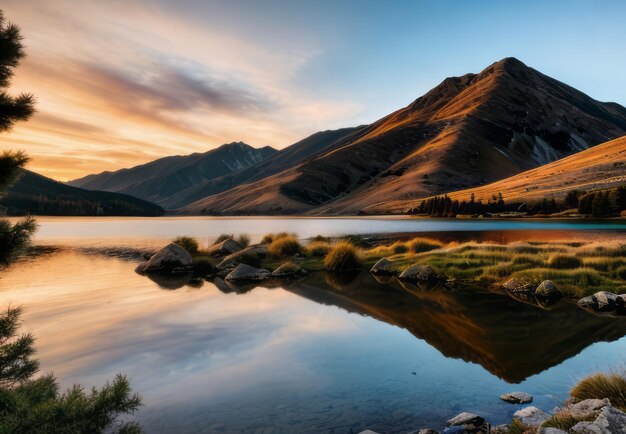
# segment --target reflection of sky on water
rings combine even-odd
[[[39,243],[60,242],[69,244],[155,246],[176,236],[193,236],[205,244],[222,233],[249,233],[256,242],[266,233],[286,231],[294,233],[303,238],[311,237],[319,234],[326,235],[363,234],[402,232],[432,232],[453,231],[461,235],[468,232],[477,232],[490,231],[489,239],[518,240],[543,239],[546,234],[554,240],[555,235],[569,239],[574,231],[584,231],[585,238],[610,238],[616,235],[623,236],[626,223],[618,220],[606,221],[583,221],[538,219],[534,220],[492,220],[488,219],[474,220],[401,218],[397,217],[371,218],[274,218],[251,217],[231,218],[201,217],[121,218],[109,217],[37,217],[40,227],[35,238]],[[518,236],[506,234],[512,231],[518,231]]]
[[[88,256],[66,251],[18,264],[0,275],[0,302],[25,306],[24,327],[35,334],[43,372],[54,371],[66,387],[74,382],[99,385],[119,371],[130,375],[133,387],[144,395],[146,404],[139,414],[149,432],[193,432],[203,429],[228,431],[251,430],[261,427],[280,427],[286,432],[301,431],[320,432],[335,427],[339,433],[368,428],[395,431],[440,423],[459,411],[476,411],[491,417],[493,422],[504,421],[516,408],[500,402],[496,396],[513,388],[535,393],[537,404],[549,410],[557,403],[551,394],[562,397],[577,378],[592,371],[616,365],[625,358],[626,340],[594,344],[582,353],[515,386],[508,385],[478,365],[442,356],[439,351],[404,330],[333,306],[321,305],[281,289],[257,288],[245,295],[223,294],[207,281],[201,288],[184,288],[174,291],[160,290],[155,283],[133,272],[135,263],[92,255]]]

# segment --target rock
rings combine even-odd
[[[393,262],[386,258],[382,258],[371,268],[370,273],[376,275],[395,275],[399,273],[396,266]]]
[[[240,263],[252,262],[247,265],[258,265],[261,259],[266,257],[268,254],[268,249],[266,245],[254,245],[240,250],[225,257],[215,268],[224,269],[233,268]]]
[[[538,432],[538,434],[569,434],[565,431],[561,430],[557,428],[549,427],[541,427]]]
[[[270,277],[270,273],[268,270],[256,268],[242,263],[236,267],[226,276],[225,280],[231,282],[236,282],[255,281],[264,280]]]
[[[516,293],[530,293],[534,291],[534,286],[530,282],[523,280],[515,278],[511,278],[502,285],[505,290]]]
[[[597,306],[597,310],[601,312],[611,312],[617,309],[619,295],[613,293],[605,291],[600,291],[593,295],[596,301]]]
[[[500,399],[506,402],[516,404],[520,404],[529,403],[533,401],[532,395],[522,392],[512,392],[510,393],[504,394],[500,396]]]
[[[213,245],[207,249],[206,254],[213,256],[223,256],[232,254],[242,249],[241,245],[232,239],[229,238],[219,243]]]
[[[135,271],[141,274],[148,273],[183,274],[192,271],[193,267],[193,263],[191,255],[184,249],[176,244],[170,243],[165,247],[151,257],[149,260],[138,265]]]
[[[306,270],[303,269],[298,265],[291,262],[286,262],[274,270],[271,274],[272,277],[281,278],[293,278],[301,276],[306,274]]]
[[[415,432],[417,434],[439,434],[439,432],[433,429],[427,428],[425,429],[421,429]]]
[[[435,280],[437,277],[437,275],[433,268],[428,265],[414,265],[407,268],[400,274],[399,278],[401,279],[417,281],[424,281]]]
[[[529,406],[514,412],[513,419],[518,421],[525,425],[533,427],[538,426],[550,418],[550,415],[534,406]]]
[[[537,288],[534,293],[536,296],[548,298],[560,297],[562,295],[553,282],[549,280],[543,280]]]
[[[587,399],[579,402],[575,404],[572,404],[566,407],[567,411],[574,417],[581,419],[588,419],[597,415],[600,411],[603,408],[610,404],[610,400],[606,399]]]
[[[600,291],[592,295],[581,298],[578,302],[578,306],[598,312],[613,312],[617,310],[622,310],[624,305],[624,299],[619,295],[605,291]]]
[[[599,414],[594,421],[584,422],[580,422],[573,426],[571,430],[573,433],[580,434],[626,434],[626,413],[623,412],[609,405],[603,407]]]
[[[508,434],[510,429],[508,425],[504,424],[501,424],[494,427],[492,427],[490,434]]]
[[[490,431],[490,424],[481,416],[468,412],[464,412],[447,421],[446,426],[448,427],[442,432],[445,434],[484,433],[488,434]]]
[[[363,431],[362,431],[358,434],[378,434],[378,433],[371,430],[365,430]]]

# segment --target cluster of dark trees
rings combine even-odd
[[[501,193],[494,195],[485,203],[480,200],[476,201],[473,193],[468,201],[463,201],[453,200],[446,195],[432,197],[421,202],[418,207],[413,209],[411,213],[440,217],[452,217],[461,214],[471,215],[493,213],[493,214],[511,211],[510,207],[507,207]]]
[[[25,434],[47,434],[62,433],[91,434],[115,432],[129,434],[141,433],[143,429],[135,422],[118,419],[138,411],[142,398],[131,391],[128,380],[119,374],[114,381],[106,384],[100,389],[85,390],[82,386],[76,385],[63,392],[53,374],[34,377],[39,369],[39,363],[33,356],[35,352],[33,336],[28,333],[19,335],[21,308],[9,307],[0,313],[0,433]],[[29,95],[11,96],[6,92],[15,68],[24,54],[20,32],[17,26],[6,23],[0,10],[0,132],[9,130],[15,122],[27,120],[33,112],[34,98]],[[15,259],[16,255],[23,252],[36,228],[35,220],[27,218],[13,225],[6,220],[0,220],[0,268]],[[29,158],[22,152],[6,152],[0,154],[0,196],[8,190],[23,173],[23,167]]]
[[[506,203],[501,193],[495,194],[485,203],[481,200],[476,201],[473,193],[467,201],[453,200],[446,195],[432,197],[422,201],[417,207],[412,209],[410,213],[438,217],[453,217],[457,215],[485,215],[509,212],[523,212],[529,215],[548,215],[576,208],[580,214],[592,215],[597,218],[619,216],[622,211],[626,210],[626,186],[591,192],[579,191],[570,191],[563,201],[557,201],[553,198],[530,203]]]
[[[585,214],[590,214],[596,217],[608,217],[620,215],[621,211],[626,210],[626,187],[621,186],[609,189],[586,193],[582,192],[577,195],[578,203],[577,207],[580,213]]]

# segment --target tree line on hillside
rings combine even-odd
[[[570,191],[562,201],[558,201],[554,198],[545,198],[540,201],[518,203],[506,203],[501,192],[494,194],[485,203],[480,199],[476,200],[475,195],[471,194],[468,200],[452,200],[447,194],[431,197],[421,201],[418,206],[410,210],[409,214],[425,215],[436,217],[454,217],[458,215],[495,215],[505,213],[523,213],[527,215],[546,215],[576,209],[578,213],[600,218],[606,217],[619,216],[622,211],[626,210],[626,185],[612,188],[590,192],[574,190]]]

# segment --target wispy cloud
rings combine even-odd
[[[84,2],[32,0],[27,3],[9,0],[4,7],[6,16],[23,28],[28,56],[16,73],[14,90],[33,92],[38,98],[38,113],[30,122],[17,126],[13,132],[0,138],[0,148],[22,147],[34,157],[31,168],[58,179],[70,179],[90,173],[131,166],[160,156],[206,150],[234,140],[242,140],[256,146],[285,146],[318,129],[337,127],[337,117],[350,118],[362,108],[352,102],[319,97],[298,83],[299,76],[324,50],[313,41],[296,38],[269,46],[235,31],[230,32],[215,16],[212,23],[181,14],[155,2],[141,1]]]

